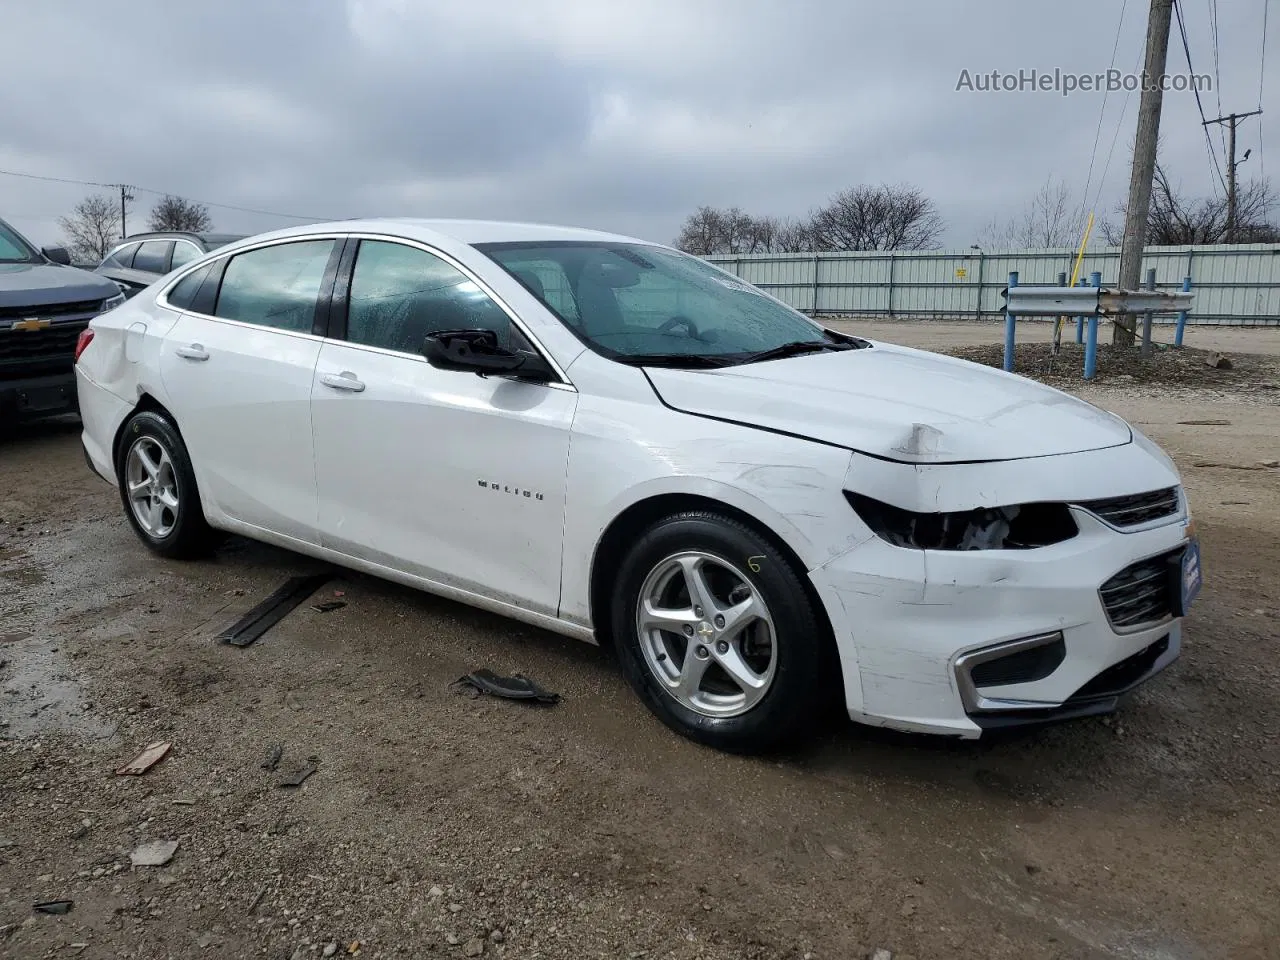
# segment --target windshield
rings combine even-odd
[[[0,262],[34,262],[40,259],[35,250],[15,231],[4,222],[0,220]]]
[[[624,363],[663,362],[671,365],[710,366],[862,345],[853,339],[830,333],[806,317],[764,295],[761,291],[693,256],[640,243],[570,242],[479,243],[477,247],[507,270],[594,350]]]

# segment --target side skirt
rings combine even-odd
[[[357,558],[324,547],[272,532],[254,525],[220,516],[215,524],[221,529],[313,557],[329,561],[341,566],[485,610],[575,639],[599,645],[592,628],[555,617],[528,610],[511,603],[421,577],[405,573],[386,566]]]

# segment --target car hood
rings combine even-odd
[[[79,269],[46,263],[0,263],[0,308],[37,306],[110,298],[120,291],[114,282]]]
[[[869,348],[816,354],[710,370],[645,368],[663,403],[679,411],[797,435],[880,457],[910,463],[943,463],[1009,460],[1065,454],[1129,444],[1133,434],[1124,420],[1064,393],[990,367],[895,345],[876,343]]]

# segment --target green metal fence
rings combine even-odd
[[[958,250],[820,253],[710,256],[708,260],[803,311],[823,315],[873,315],[877,316],[993,319],[1003,313],[1002,291],[1010,271],[1018,271],[1022,285],[1055,284],[1060,273],[1071,273],[1076,251],[1067,249],[991,251]],[[1196,304],[1187,321],[1194,324],[1280,325],[1280,244],[1148,247],[1143,260],[1143,276],[1148,268],[1156,269],[1157,290],[1179,290],[1185,277],[1191,277]],[[1104,286],[1116,284],[1120,248],[1099,248],[1086,252],[1080,276],[1099,270]]]

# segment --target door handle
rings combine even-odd
[[[356,378],[354,374],[347,370],[338,375],[322,375],[320,379],[322,384],[333,389],[350,392],[361,392],[365,390],[365,384]]]
[[[207,361],[210,356],[200,343],[193,343],[188,346],[183,346],[177,347],[175,351],[177,355],[183,358],[195,361]]]

